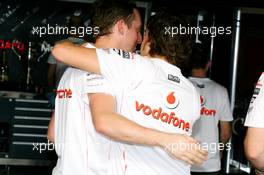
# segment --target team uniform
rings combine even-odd
[[[203,163],[202,166],[192,166],[191,169],[192,172],[215,172],[221,169],[220,161],[220,157],[218,148],[219,138],[219,130],[218,125],[219,121],[232,121],[233,119],[232,113],[231,111],[230,104],[227,91],[224,87],[213,81],[207,78],[198,78],[190,77],[189,79],[193,84],[196,88],[200,94],[201,105],[201,117],[195,124],[193,128],[193,137],[201,142],[202,147],[209,148],[208,153],[208,160]]]
[[[107,155],[104,153],[108,152],[108,140],[104,137],[96,132],[93,124],[89,107],[88,93],[99,92],[106,93],[107,89],[105,85],[105,81],[102,76],[93,74],[74,68],[68,68],[63,75],[58,86],[57,93],[55,111],[55,147],[58,158],[57,164],[53,171],[52,175],[85,175],[106,174],[106,167],[105,165],[108,159]],[[91,44],[86,47],[93,47]]]
[[[65,71],[69,66],[55,59],[55,57],[51,54],[50,54],[47,60],[47,63],[51,65],[56,65],[55,74],[55,87],[57,88],[61,78],[63,75]],[[67,40],[76,44],[81,44],[85,43],[85,40],[81,39],[82,38],[69,37],[65,40]],[[51,106],[54,110],[55,102],[55,93],[53,92],[51,92],[47,94],[47,96],[49,100]]]
[[[113,89],[117,104],[117,112],[123,115],[127,118],[147,128],[153,128],[164,132],[191,135],[194,122],[199,118],[200,110],[200,102],[198,93],[192,84],[181,73],[180,69],[160,59],[152,59],[138,55],[129,53],[116,49],[98,49],[96,50],[100,66],[101,73],[110,84]],[[108,175],[173,175],[177,174],[186,175],[190,175],[190,166],[183,162],[171,156],[159,147],[151,147],[117,142],[111,141],[110,159],[110,163]]]
[[[251,100],[247,115],[246,117],[245,126],[252,127],[260,128],[264,128],[264,87],[263,89],[264,83],[264,74],[263,72],[257,83],[255,88],[254,93]]]

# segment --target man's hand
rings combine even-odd
[[[166,138],[168,140],[166,141],[165,141],[163,147],[164,145],[165,150],[171,154],[176,158],[185,162],[191,165],[195,164],[197,165],[201,165],[206,159],[207,161],[208,151],[204,150],[202,150],[201,146],[198,141],[189,136],[181,134],[172,134]]]

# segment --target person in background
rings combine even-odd
[[[245,125],[248,128],[244,142],[245,152],[247,157],[252,164],[256,169],[255,170],[256,174],[260,175],[264,175],[264,121],[264,87],[263,89],[264,83],[264,73],[262,73],[256,85],[250,104],[246,118]]]
[[[195,124],[193,130],[193,137],[201,142],[201,145],[209,148],[208,160],[203,163],[202,166],[195,166],[195,165],[191,167],[192,175],[205,175],[209,174],[216,175],[221,174],[220,170],[221,168],[221,151],[224,151],[219,149],[218,144],[226,145],[232,134],[231,126],[231,122],[233,119],[227,89],[214,81],[206,77],[210,66],[209,55],[201,44],[195,44],[193,50],[192,55],[190,59],[191,75],[189,78],[200,94],[201,106],[200,118]],[[219,137],[219,131],[220,133],[220,140]],[[222,147],[220,149],[223,149],[223,145]]]

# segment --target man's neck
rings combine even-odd
[[[202,78],[206,78],[206,71],[203,69],[192,69],[191,74],[192,77]]]
[[[119,48],[118,43],[117,41],[112,38],[114,37],[108,36],[99,36],[101,37],[97,38],[95,43],[94,46],[98,48]]]

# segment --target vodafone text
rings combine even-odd
[[[138,112],[142,111],[144,115],[149,116],[150,114],[153,118],[154,119],[159,120],[165,123],[170,124],[175,127],[177,127],[187,132],[189,131],[190,127],[190,126],[189,122],[184,121],[184,120],[177,117],[174,112],[167,113],[163,111],[161,107],[160,107],[157,109],[153,109],[149,106],[142,104],[140,104],[137,100],[136,103],[136,111]]]
[[[216,110],[212,109],[208,109],[204,107],[202,107],[201,111],[201,115],[208,116],[215,116],[216,114]]]

